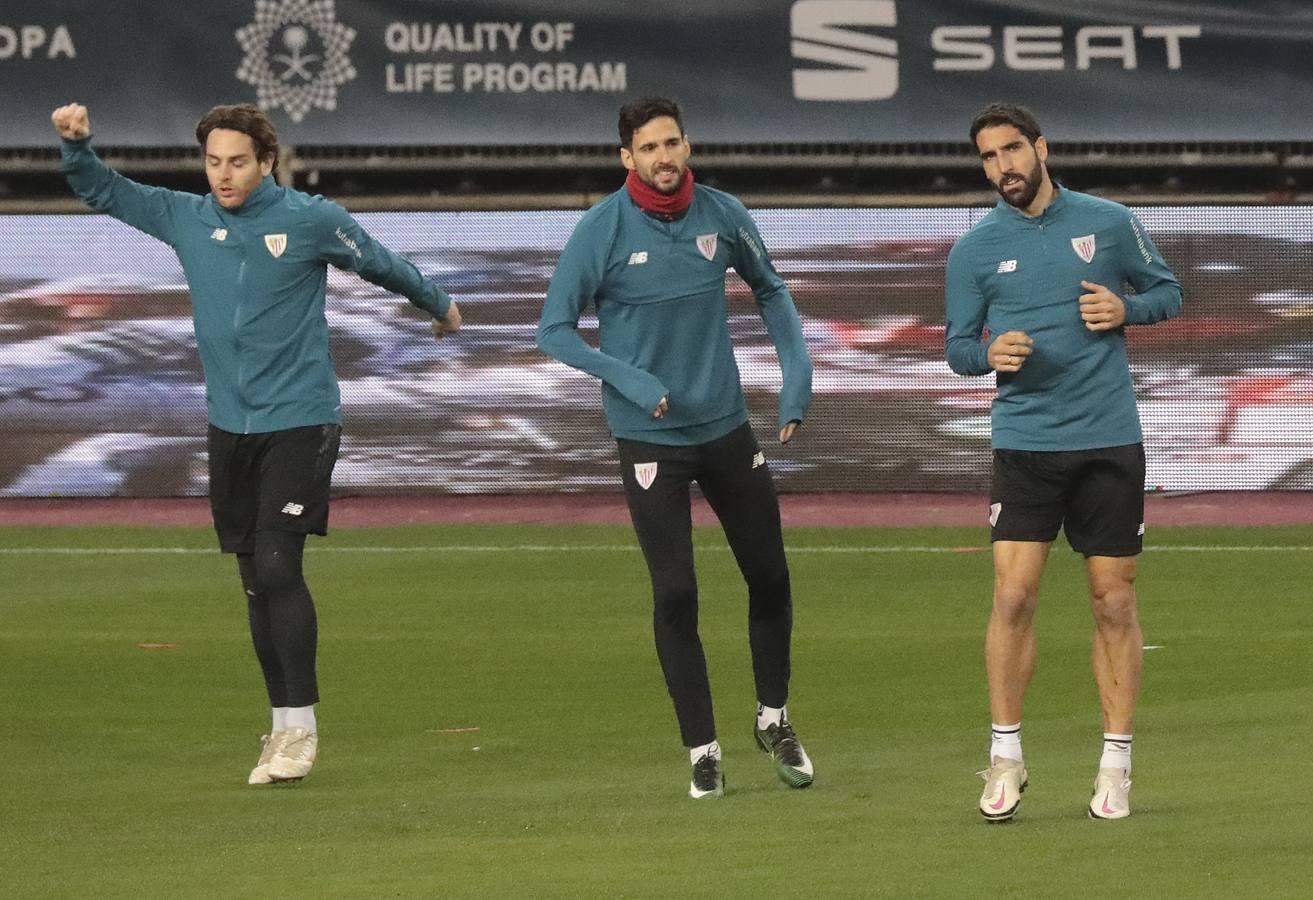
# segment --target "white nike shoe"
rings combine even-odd
[[[282,733],[283,740],[281,745],[276,751],[269,765],[268,777],[275,782],[299,781],[309,773],[317,757],[318,733],[302,728],[292,728]]]
[[[1126,770],[1121,768],[1100,768],[1095,780],[1093,795],[1088,808],[1089,816],[1094,819],[1120,819],[1130,816],[1129,793],[1132,783]]]
[[[1028,774],[1022,762],[1008,758],[996,757],[992,766],[988,769],[978,773],[987,782],[979,802],[979,810],[986,820],[993,822],[1001,822],[1009,820],[1014,816],[1020,804],[1021,796],[1028,784]]]
[[[252,769],[248,777],[248,784],[255,785],[269,784],[273,780],[269,775],[269,767],[274,757],[282,745],[286,731],[279,731],[261,737],[263,747],[256,767]]]

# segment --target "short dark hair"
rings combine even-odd
[[[670,117],[676,122],[682,135],[684,131],[681,110],[675,101],[665,97],[652,96],[638,99],[622,106],[619,113],[618,129],[621,147],[631,148],[634,132],[655,118]]]
[[[1032,145],[1042,134],[1037,120],[1029,110],[1022,106],[1002,103],[992,103],[980,111],[973,120],[970,129],[970,141],[974,145],[979,132],[986,128],[1006,125],[1014,127],[1024,135]]]
[[[255,147],[257,160],[272,159],[273,171],[277,170],[279,153],[278,136],[274,124],[264,112],[252,104],[218,105],[208,111],[199,122],[196,129],[196,138],[203,151],[209,135],[214,129],[226,129],[243,133],[250,137]]]

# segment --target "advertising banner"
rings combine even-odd
[[[381,213],[358,216],[373,236],[410,258],[458,298],[466,322],[458,335],[434,343],[426,320],[404,300],[330,267],[327,311],[346,424],[334,485],[347,493],[619,491],[619,463],[602,415],[598,382],[539,353],[533,339],[548,280],[580,212],[563,212]],[[893,210],[755,210],[767,248],[796,300],[814,367],[813,402],[803,429],[787,447],[773,441],[780,379],[777,356],[745,283],[729,274],[730,329],[754,427],[783,491],[960,491],[988,489],[993,378],[955,376],[944,362],[943,281],[947,250],[985,210],[928,208]],[[104,216],[0,216],[0,496],[204,495],[206,488],[204,388],[191,323],[190,295],[170,248]],[[1184,311],[1177,319],[1127,330],[1146,448],[1150,490],[1311,489],[1313,476],[1313,206],[1274,208],[1138,208],[1138,214],[1184,287]],[[597,319],[585,315],[580,332],[594,340]]]
[[[649,92],[673,95],[685,105],[692,138],[719,143],[962,141],[973,111],[999,98],[1032,106],[1051,139],[1069,141],[1267,141],[1308,139],[1307,114],[1313,88],[1313,4],[1096,0],[1075,4],[1014,0],[705,0],[644,5],[555,0],[240,0],[198,5],[159,0],[90,4],[77,0],[5,0],[0,18],[0,146],[44,146],[54,140],[47,119],[52,108],[75,99],[89,106],[99,142],[118,145],[186,145],[201,113],[215,103],[254,102],[273,113],[287,143],[320,145],[603,144],[614,142],[616,110],[623,101]]]

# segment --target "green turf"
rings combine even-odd
[[[975,812],[989,724],[981,657],[991,572],[981,530],[796,530],[789,533],[796,611],[792,716],[819,772],[812,790],[788,791],[753,745],[744,589],[718,531],[698,532],[703,623],[729,782],[724,800],[696,803],[686,798],[687,767],[651,645],[647,575],[628,528],[438,527],[341,532],[313,543],[306,570],[320,609],[321,763],[299,786],[256,788],[244,785],[268,722],[233,563],[215,553],[13,553],[14,548],[210,548],[208,529],[0,529],[0,762],[0,896],[11,897],[972,897],[977,896],[1304,897],[1313,878],[1308,805],[1313,802],[1308,549],[1148,551],[1139,582],[1147,653],[1131,820],[1093,823],[1083,815],[1100,745],[1097,699],[1088,665],[1090,621],[1079,557],[1055,551],[1040,595],[1040,662],[1024,720],[1031,785],[1016,823],[990,827]],[[1313,547],[1313,529],[1157,529],[1155,546]],[[834,548],[973,547],[977,552],[837,552]],[[139,650],[139,642],[176,642],[176,649]],[[551,550],[458,549],[525,545]]]

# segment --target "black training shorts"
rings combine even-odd
[[[1073,549],[1087,556],[1121,557],[1139,555],[1143,545],[1145,457],[1142,443],[1078,451],[1034,451],[994,449],[990,515],[991,540],[1051,542],[1063,528]]]
[[[210,497],[213,519],[223,553],[253,553],[255,531],[268,530],[322,535],[327,533],[331,476],[338,455],[341,427],[335,423],[253,434],[235,434],[210,426],[208,432]]]

